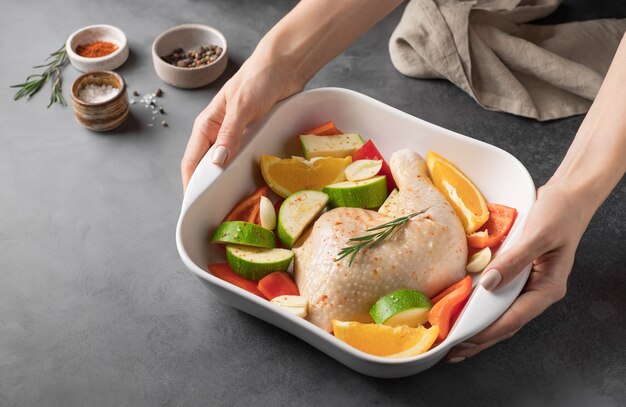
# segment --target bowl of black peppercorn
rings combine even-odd
[[[152,47],[153,62],[155,70],[160,79],[174,87],[190,89],[205,86],[216,80],[224,72],[228,61],[226,40],[222,33],[214,28],[200,24],[183,24],[169,29],[158,36],[154,41]]]

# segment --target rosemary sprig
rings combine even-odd
[[[398,218],[370,229],[367,229],[366,232],[377,232],[372,234],[351,238],[349,241],[350,246],[347,246],[341,249],[334,261],[338,261],[350,255],[349,266],[351,266],[357,255],[360,251],[377,246],[386,240],[392,238],[413,218],[424,213],[430,209],[430,207],[418,212]]]
[[[54,103],[58,103],[64,106],[67,105],[62,93],[62,86],[61,71],[67,63],[68,59],[64,43],[60,48],[51,54],[46,60],[50,62],[40,65],[34,66],[33,69],[46,68],[44,72],[30,75],[26,78],[25,82],[11,86],[13,88],[20,88],[14,96],[14,100],[18,100],[24,97],[30,98],[40,90],[46,82],[51,81],[52,89],[48,108]]]

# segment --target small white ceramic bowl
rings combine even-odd
[[[116,27],[102,24],[84,27],[71,34],[66,43],[66,50],[70,61],[73,66],[80,71],[84,72],[103,71],[110,71],[115,69],[122,65],[128,58],[129,54],[129,50],[127,38],[123,31]],[[83,45],[91,43],[97,41],[104,41],[114,43],[118,48],[110,54],[105,56],[93,58],[84,57],[77,54],[76,49],[79,45]]]
[[[178,250],[184,263],[214,295],[226,303],[288,331],[354,370],[376,377],[389,378],[408,376],[429,368],[443,358],[451,348],[478,333],[495,321],[513,302],[522,290],[530,271],[530,264],[507,285],[493,292],[485,290],[474,281],[475,288],[470,298],[446,339],[436,347],[421,355],[409,358],[393,359],[366,354],[348,345],[315,325],[207,272],[207,264],[225,261],[224,251],[214,245],[209,245],[208,240],[223,217],[241,198],[258,187],[252,174],[260,173],[258,160],[262,153],[285,157],[293,155],[299,132],[332,119],[339,128],[371,138],[385,158],[400,149],[410,148],[425,156],[428,151],[436,151],[449,159],[474,181],[489,201],[517,208],[518,216],[508,237],[496,252],[496,256],[507,250],[520,239],[527,216],[535,200],[535,187],[527,170],[515,157],[501,149],[421,120],[359,93],[341,88],[323,88],[300,93],[278,104],[262,119],[247,128],[241,152],[225,169],[212,165],[209,151],[201,161],[191,179],[184,197],[176,234]]]
[[[175,87],[191,89],[205,86],[216,80],[225,70],[228,60],[227,42],[222,33],[211,27],[200,24],[184,24],[170,29],[159,35],[153,43],[152,52],[154,67],[157,74],[163,81]],[[216,45],[222,48],[222,52],[218,58],[208,65],[190,68],[180,67],[169,64],[162,59],[176,49],[181,48],[186,52],[194,50],[200,46]]]

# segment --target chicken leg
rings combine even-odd
[[[362,250],[349,267],[349,256],[339,261],[335,260],[340,250],[349,244],[348,239],[366,234],[366,230],[392,220],[392,218],[371,210],[356,208],[336,208],[323,214],[305,235],[301,237],[294,248],[295,255],[294,276],[301,294],[309,300],[308,319],[316,325],[328,331],[332,331],[332,319],[348,321],[373,322],[368,310],[381,297],[399,289],[416,289],[432,296],[464,277],[467,257],[467,244],[463,227],[450,205],[429,179],[424,159],[415,152],[405,149],[392,154],[390,166],[399,189],[399,193],[396,216],[404,216],[427,209],[424,213],[413,218],[394,237],[375,247]]]

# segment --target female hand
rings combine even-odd
[[[566,189],[556,182],[550,182],[538,190],[538,199],[529,214],[522,238],[514,247],[495,258],[480,278],[480,283],[486,290],[493,290],[508,283],[526,266],[532,263],[533,267],[528,280],[521,294],[506,312],[496,321],[483,331],[450,351],[446,358],[448,362],[455,363],[473,356],[503,340],[510,338],[527,323],[565,296],[567,287],[567,280],[571,271],[577,246],[592,216],[592,211],[586,209],[590,205],[584,205],[579,196],[573,197],[571,189]]]
[[[201,112],[195,120],[191,136],[181,163],[182,182],[185,190],[196,166],[213,145],[211,160],[215,165],[223,165],[234,157],[240,145],[242,134],[247,125],[267,113],[275,103],[300,91],[314,74],[378,21],[400,4],[402,0],[341,0],[303,0],[286,16],[263,37],[253,54],[215,97],[206,109]]]
[[[280,59],[267,57],[261,53],[247,60],[240,69],[223,87],[204,110],[196,118],[181,164],[182,183],[185,190],[194,171],[200,161],[210,148],[214,146],[211,159],[214,164],[222,166],[235,156],[240,146],[243,133],[247,126],[267,113],[275,103],[302,90],[305,81],[297,77]]]
[[[561,164],[550,181],[538,191],[537,201],[529,214],[522,238],[514,247],[496,258],[483,273],[480,282],[486,289],[493,290],[508,283],[527,265],[533,263],[532,271],[522,293],[505,313],[487,329],[451,350],[447,356],[448,362],[459,362],[480,352],[499,342],[512,336],[527,323],[565,295],[568,277],[571,271],[577,246],[593,214],[606,198],[626,171],[626,101],[623,90],[626,85],[626,40],[625,36],[594,102]]]

